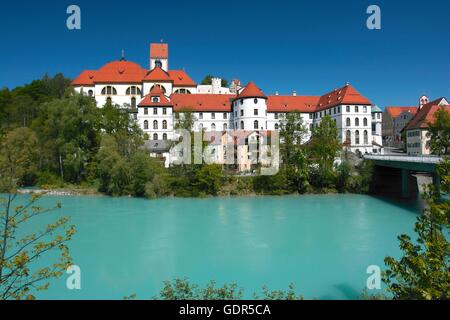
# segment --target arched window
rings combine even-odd
[[[244,121],[241,121],[240,124],[240,129],[243,130],[244,130]]]
[[[141,95],[141,91],[140,88],[139,88],[135,86],[131,86],[129,87],[128,87],[126,91],[126,95]]]
[[[258,122],[256,119],[254,122],[254,129],[258,129],[259,125],[258,127]]]
[[[156,60],[155,63],[155,67],[162,68],[162,62],[160,60]]]
[[[148,129],[148,122],[146,119],[144,122],[144,129]]]
[[[167,140],[167,134],[165,133],[163,133],[163,140]]]
[[[359,130],[356,130],[355,135],[355,143],[356,145],[360,144],[360,137]]]
[[[367,118],[364,118],[363,121],[363,125],[365,126],[369,125],[368,124]]]
[[[158,140],[158,135],[159,134],[155,133],[153,135],[153,140]]]
[[[351,132],[352,131],[348,130],[346,132],[346,138],[345,142],[349,144],[351,144]]]
[[[349,127],[351,126],[351,122],[350,118],[346,118],[346,126]]]
[[[102,95],[117,95],[117,91],[114,87],[110,86],[107,86],[103,88],[101,92]]]
[[[155,120],[153,122],[153,129],[158,129],[158,122],[159,121]]]
[[[173,93],[178,94],[191,94],[190,90],[184,89],[178,89]]]
[[[88,93],[88,94],[91,98],[93,95],[93,90],[89,90]]]
[[[212,123],[211,128],[212,131],[215,131],[216,130],[216,126],[215,123]]]
[[[136,99],[137,98],[133,97],[131,99],[131,106],[132,108],[136,108]]]
[[[277,122],[275,125],[275,129],[278,130],[279,129],[279,125]]]
[[[152,86],[150,90],[151,92],[155,87],[159,87],[163,92],[165,95],[166,91],[165,89],[162,85],[158,84],[156,84]]]
[[[225,132],[228,128],[228,127],[226,123],[224,124],[223,125],[223,129]]]
[[[364,130],[364,144],[367,145],[368,145],[368,134],[367,130]]]
[[[359,126],[359,118],[355,118],[355,126]]]
[[[167,129],[167,121],[165,120],[163,120],[162,125],[162,129]]]

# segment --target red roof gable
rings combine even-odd
[[[120,61],[115,61],[108,63],[102,67],[96,72],[94,80],[95,83],[140,83],[146,71],[145,69],[141,68],[141,66],[133,62],[122,60]]]
[[[404,130],[424,129],[427,128],[429,123],[433,123],[435,120],[435,114],[441,107],[445,110],[450,114],[450,105],[445,105],[439,106],[443,98],[441,98],[428,103],[421,107],[416,114],[409,122],[406,126]]]
[[[267,102],[267,112],[289,112],[293,111],[306,112],[315,112],[318,103],[320,98],[319,96],[269,96]]]
[[[339,105],[345,104],[370,105],[372,104],[368,99],[363,96],[352,86],[349,84],[339,89],[336,89],[326,94],[321,97],[318,103],[317,111],[323,110],[332,107]]]
[[[397,117],[403,112],[408,111],[406,112],[411,112],[413,115],[417,113],[418,107],[414,106],[388,106],[390,107],[385,107],[385,111],[387,111],[392,118],[396,118]]]
[[[143,79],[143,81],[150,81],[167,82],[171,82],[173,81],[170,76],[167,72],[158,67],[155,67],[153,70],[149,71]]]
[[[172,106],[172,103],[165,97],[163,92],[161,88],[156,86],[150,91],[150,93],[149,94],[145,96],[143,100],[137,105],[140,107],[146,107],[165,106]],[[160,101],[154,103],[153,98],[158,96],[159,100]]]
[[[75,79],[72,81],[72,85],[80,86],[84,85],[89,86],[93,86],[94,84],[94,77],[97,71],[95,70],[85,70]]]
[[[194,111],[201,112],[206,111],[227,112],[231,112],[231,103],[232,99],[236,97],[235,95],[217,94],[172,94],[170,98],[173,105],[175,111],[180,111],[184,109],[190,109]]]
[[[196,83],[189,77],[185,71],[181,70],[169,70],[168,72],[170,76],[171,79],[173,80],[174,86],[183,86],[185,87],[196,86]]]
[[[158,43],[154,43],[150,44],[150,58],[160,58],[167,59],[168,57],[168,44]]]
[[[267,98],[263,93],[254,83],[255,82],[249,82],[245,88],[240,92],[236,98]]]

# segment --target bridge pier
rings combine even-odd
[[[410,180],[410,170],[405,169],[401,169],[401,194],[402,198],[409,198],[411,197]]]

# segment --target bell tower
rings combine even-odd
[[[150,44],[150,70],[152,70],[156,67],[158,67],[167,72],[168,70],[168,44],[164,43],[154,43]]]

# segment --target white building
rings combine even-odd
[[[251,81],[243,88],[238,80],[233,80],[230,88],[221,87],[221,79],[215,77],[210,86],[197,85],[184,70],[169,70],[168,44],[150,44],[150,69],[146,69],[135,63],[123,59],[108,63],[99,69],[83,71],[73,82],[75,90],[94,97],[99,108],[109,102],[132,110],[138,123],[151,140],[170,140],[174,138],[174,130],[177,119],[187,110],[192,111],[194,118],[194,130],[219,131],[227,131],[252,130],[257,131],[278,130],[282,118],[289,112],[299,112],[308,131],[307,140],[314,125],[318,125],[324,116],[330,116],[336,123],[340,139],[349,151],[363,153],[380,152],[380,120],[377,111],[374,119],[372,113],[372,103],[349,84],[320,96],[303,96],[295,94],[284,96],[279,94],[267,96]],[[375,126],[373,131],[372,121]]]

